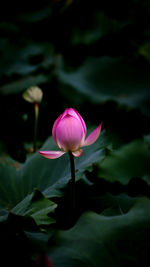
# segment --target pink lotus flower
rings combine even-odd
[[[83,151],[82,151],[81,147],[87,146],[93,144],[98,138],[100,134],[102,123],[86,138],[86,125],[82,117],[81,116],[75,109],[71,108],[67,108],[64,112],[64,113],[59,116],[55,122],[53,126],[52,133],[53,139],[60,149],[60,151],[40,151],[39,153],[43,156],[50,159],[55,159],[61,157],[64,153],[68,152],[72,152],[72,153],[75,157],[79,157],[81,156]]]

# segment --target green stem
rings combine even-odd
[[[39,111],[39,104],[35,103],[34,106],[35,111],[35,115],[34,130],[34,140],[33,147],[33,151],[36,152],[37,144],[37,131],[38,125]]]
[[[75,166],[74,157],[70,151],[69,154],[70,161],[71,173],[71,203],[72,219],[73,219],[75,212],[75,204],[76,200],[75,193]]]

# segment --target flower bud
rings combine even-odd
[[[53,126],[52,133],[53,138],[55,142],[61,150],[62,151],[40,151],[39,153],[43,156],[50,159],[54,159],[59,157],[63,155],[64,153],[68,152],[72,152],[72,154],[76,157],[77,157],[81,156],[83,151],[82,151],[81,147],[87,146],[92,144],[96,141],[100,134],[102,124],[100,124],[86,139],[86,125],[82,117],[81,116],[75,109],[71,108],[67,108],[64,112],[64,113],[59,116],[55,122]]]
[[[25,100],[31,103],[38,104],[42,101],[43,95],[43,93],[41,89],[37,86],[32,86],[28,88],[23,94],[24,95],[22,95]]]
[[[61,115],[59,117],[55,122],[53,127],[52,132],[53,138],[60,149],[66,152],[71,151],[75,151],[79,150],[82,145],[86,135],[86,127],[85,123],[79,113],[73,109],[69,108],[71,109],[66,109],[64,113]]]

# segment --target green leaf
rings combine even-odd
[[[55,222],[55,220],[48,216],[49,213],[54,212],[55,208],[56,210],[57,205],[48,199],[43,196],[38,190],[35,190],[35,192],[29,195],[22,201],[16,206],[11,210],[12,213],[17,215],[24,216],[28,216],[32,217],[35,221],[37,225],[44,225],[48,224],[48,225]]]
[[[52,262],[55,267],[78,267],[91,266],[96,267],[100,266],[103,267],[110,266],[114,267],[127,266],[144,266],[147,259],[149,259],[149,252],[150,246],[149,242],[150,236],[150,200],[146,198],[142,198],[135,202],[134,206],[125,214],[121,214],[116,216],[107,216],[101,215],[91,212],[87,212],[80,217],[76,225],[72,229],[65,231],[58,231],[54,238],[49,250],[49,256]]]
[[[51,44],[47,44],[43,43],[38,44],[34,42],[29,42],[25,43],[23,47],[21,45],[21,47],[17,45],[13,47],[7,39],[1,39],[0,42],[0,51],[2,54],[1,62],[0,63],[3,68],[1,68],[0,72],[0,76],[1,76],[5,75],[9,77],[14,74],[22,75],[22,76],[29,75],[33,75],[33,72],[37,71],[40,68],[50,67],[50,66],[53,62],[53,47]],[[13,78],[12,82],[16,82]]]
[[[150,62],[150,42],[147,42],[139,48],[139,54],[141,54],[143,56]]]
[[[63,155],[61,158],[54,160],[46,159],[42,157],[39,153],[34,153],[36,154],[31,155],[24,164],[20,165],[16,162],[5,157],[1,157],[0,164],[0,174],[1,178],[0,185],[0,205],[5,208],[9,209],[15,206],[34,190],[34,188],[38,188],[45,196],[49,198],[54,197],[59,197],[63,195],[63,191],[62,191],[67,184],[71,177],[70,170],[70,165],[69,158],[67,154]],[[83,155],[79,158],[76,159],[76,180],[81,179],[85,170],[86,170],[90,167],[97,162],[101,162],[106,156],[114,141],[104,130],[97,141],[97,142],[90,146],[84,148]],[[40,150],[58,150],[51,136],[46,142]]]
[[[0,93],[4,95],[13,94],[19,93],[31,86],[34,85],[41,83],[43,83],[47,81],[48,79],[45,75],[39,74],[34,76],[34,75],[23,78],[16,81],[14,81],[8,84],[6,84],[0,88]]]
[[[99,163],[99,177],[101,177],[111,182],[118,181],[122,184],[128,184],[129,181],[133,178],[141,178],[145,180],[146,180],[146,182],[150,183],[150,151],[147,140],[149,140],[148,135],[146,140],[137,140],[123,146],[119,149],[110,153],[110,155],[106,158],[105,158],[103,162]]]
[[[2,208],[0,208],[0,223],[6,221],[8,217],[9,214],[8,211]]]
[[[141,63],[134,60],[130,60],[122,57],[114,58],[104,56],[99,58],[93,58],[89,57],[83,64],[83,65],[76,70],[72,72],[65,72],[63,69],[58,71],[58,77],[61,83],[65,84],[66,90],[64,87],[60,92],[66,96],[64,97],[69,97],[73,96],[71,99],[74,103],[74,95],[77,94],[79,99],[83,101],[87,99],[91,102],[99,104],[100,103],[104,103],[111,100],[115,101],[122,105],[126,105],[133,108],[140,107],[144,113],[146,109],[146,103],[150,97],[150,75],[149,77],[150,69],[146,64],[141,69]]]
[[[95,195],[89,198],[88,200],[90,208],[90,210],[92,210],[102,214],[106,214],[110,216],[113,213],[111,212],[115,212],[115,215],[119,215],[122,214],[127,213],[134,203],[137,198],[135,197],[131,197],[123,193],[119,195],[115,196],[109,193],[104,194],[106,195],[99,196],[95,196]],[[110,212],[112,213],[109,213]]]
[[[73,29],[72,40],[71,40],[73,45],[80,45],[78,44],[90,45],[94,43],[96,41],[101,38],[105,35],[108,34],[109,31],[112,30],[112,21],[101,12],[97,12],[93,18],[93,20],[89,22],[88,20],[88,24],[86,30],[83,26],[83,30],[80,24],[77,28],[77,26]]]
[[[38,153],[29,158],[20,171],[21,176],[22,174],[24,186],[24,190],[31,190],[35,187],[39,188],[43,192],[46,197],[53,197],[62,195],[62,190],[67,184],[71,177],[70,170],[70,163],[69,158],[67,154],[64,155],[60,158],[55,160],[51,160],[43,158]],[[97,142],[89,147],[85,147],[83,154],[80,158],[75,158],[76,170],[76,181],[82,177],[84,171],[91,166],[97,162],[103,160],[107,152],[105,147],[109,147],[111,143],[111,139],[109,137],[106,132],[102,132]],[[52,138],[49,138],[40,150],[58,150],[58,148],[54,142]]]
[[[47,245],[49,240],[53,235],[54,234],[54,230],[52,228],[47,231],[43,232],[34,232],[24,231],[25,234],[32,244],[34,248],[38,249],[41,254],[41,251],[45,251],[47,249]]]
[[[20,15],[19,16],[19,20],[24,21],[22,22],[33,23],[38,22],[44,20],[45,18],[50,17],[51,13],[51,9],[46,7],[47,8],[45,8],[38,10],[35,11],[31,13],[30,12],[28,13],[24,13]]]

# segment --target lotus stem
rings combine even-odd
[[[71,193],[70,191],[71,195],[71,207],[72,213],[71,211],[72,215],[72,220],[74,220],[75,209],[76,203],[75,188],[75,166],[74,157],[72,153],[73,152],[69,152],[70,163],[71,173],[71,191],[70,189]]]
[[[39,104],[35,103],[34,106],[35,111],[35,115],[34,130],[34,137],[33,148],[33,152],[36,152],[37,146],[37,133],[38,125],[39,111]]]

